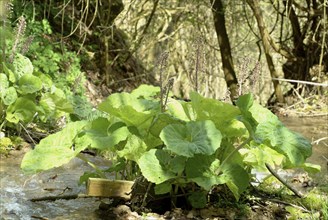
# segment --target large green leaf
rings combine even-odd
[[[24,172],[33,173],[41,171],[50,169],[54,167],[57,167],[69,162],[72,159],[82,150],[88,146],[85,145],[81,147],[73,149],[72,147],[74,140],[78,133],[86,126],[87,122],[85,121],[79,121],[67,124],[64,129],[41,140],[39,144],[32,150],[26,153],[22,161],[21,166]]]
[[[160,91],[160,89],[161,88],[150,85],[142,84],[136,89],[131,92],[131,95],[135,97],[136,98],[140,98],[149,99],[154,98],[159,95]]]
[[[241,112],[241,116],[238,117],[239,120],[244,123],[244,124],[248,131],[250,135],[253,139],[258,141],[255,135],[255,133],[256,127],[258,123],[253,117],[250,111],[250,109],[253,105],[254,100],[252,94],[246,94],[241,96],[240,96],[236,102],[236,104],[240,110]]]
[[[11,122],[13,123],[17,123],[20,121],[26,122],[30,122],[33,118],[38,111],[39,113],[40,108],[30,99],[26,97],[19,97],[15,102],[9,106],[8,107],[6,111],[6,119]]]
[[[250,165],[258,171],[267,171],[266,165],[265,164],[267,163],[272,166],[278,166],[282,164],[284,157],[285,156],[281,154],[269,147],[263,144],[258,144],[254,142],[250,142],[250,148],[248,149],[245,148],[240,150],[244,157],[243,161],[247,164]]]
[[[216,153],[217,157],[220,161],[222,161],[226,160],[227,156],[228,158],[229,156],[228,161],[225,162],[232,163],[242,165],[244,164],[243,159],[239,151],[236,151],[236,148],[231,141],[227,139],[223,139],[221,145],[221,146]]]
[[[160,132],[164,129],[163,128],[170,124],[176,124],[181,123],[183,122],[176,118],[166,113],[160,113],[156,115],[151,125],[149,130],[153,136],[154,135],[155,137],[159,137]]]
[[[312,153],[312,149],[310,141],[305,138],[301,135],[297,133],[291,131],[287,128],[279,121],[268,121],[257,126],[256,135],[262,140],[273,149],[282,154],[286,156],[288,160],[287,159],[286,163],[283,165],[287,167],[292,166],[301,166],[305,161]]]
[[[59,117],[64,113],[70,113],[74,112],[73,107],[73,105],[64,97],[59,96],[57,93],[47,93],[43,94],[39,103],[42,108],[44,109],[45,115],[48,118],[53,116],[55,117]]]
[[[155,185],[154,190],[155,190],[155,194],[157,195],[169,193],[172,191],[172,182],[171,184],[168,180],[167,182],[165,182]]]
[[[0,73],[0,91],[1,93],[5,91],[9,86],[9,81],[7,75],[3,74],[5,73]]]
[[[7,75],[10,82],[15,83],[17,80],[15,75],[11,69],[12,67],[13,66],[9,64],[7,67],[7,64],[4,62],[2,62],[3,70],[6,75]]]
[[[172,124],[165,127],[160,134],[160,137],[163,141],[169,150],[179,155],[188,157],[192,157],[196,154],[212,155],[220,146],[221,141],[222,137],[220,131],[216,129],[216,128],[213,122],[209,120],[205,120],[207,121],[187,122],[185,125],[181,124]]]
[[[27,74],[20,77],[18,85],[19,85],[19,89],[18,91],[23,94],[29,94],[34,93],[42,89],[42,82],[39,78],[35,76],[30,74]]]
[[[15,58],[13,62],[13,71],[15,75],[17,81],[18,80],[24,75],[29,74],[31,75],[33,72],[33,65],[29,58],[26,57],[21,54],[16,54]]]
[[[279,121],[279,118],[268,109],[255,102],[254,102],[252,106],[249,108],[249,112],[250,112],[253,118],[258,124],[265,123],[268,121]]]
[[[4,104],[6,105],[10,105],[16,101],[17,99],[17,93],[15,88],[13,87],[8,87],[10,88],[3,90],[5,91],[2,91],[1,95],[1,99],[2,99]]]
[[[118,156],[126,158],[127,160],[131,160],[136,161],[146,152],[148,147],[147,146],[143,140],[142,140],[138,137],[134,135],[130,135],[127,140],[127,142],[123,150],[117,151]]]
[[[204,155],[196,155],[193,157],[188,159],[186,163],[186,175],[188,179],[193,181],[206,190],[210,190],[212,186],[219,184],[225,184],[224,180],[220,177],[218,172],[220,165],[220,161],[215,158],[215,155],[208,156]]]
[[[187,102],[179,100],[170,100],[170,101],[167,105],[167,112],[174,117],[181,120],[186,121],[196,120],[196,116],[193,110],[191,102]]]
[[[157,149],[152,149],[147,152],[143,154],[137,162],[143,175],[147,180],[156,184],[159,184],[176,177],[176,173],[175,173],[166,166],[166,164],[168,164],[171,159],[170,154],[163,150]]]
[[[263,143],[270,147],[274,150],[286,156],[287,160],[284,164],[285,167],[290,167],[301,166],[305,161],[312,153],[311,143],[301,135],[297,133],[291,131],[287,128],[279,121],[278,117],[274,115],[271,111],[254,102],[252,95],[248,94],[240,97],[237,102],[237,106],[241,109],[243,122],[250,132],[254,140],[258,143]]]
[[[240,114],[240,110],[236,107],[230,104],[220,101],[213,99],[203,97],[196,92],[192,92],[190,95],[192,105],[195,112],[197,116],[197,120],[212,120],[217,128],[221,131],[223,137],[239,137],[245,133],[245,128],[243,124],[236,119]]]
[[[50,76],[47,75],[40,72],[34,72],[33,74],[39,78],[42,82],[43,89],[44,88],[48,90],[50,90],[53,85],[53,82]]]
[[[243,193],[247,188],[249,184],[249,176],[247,172],[246,172],[244,168],[237,164],[230,163],[226,163],[222,168],[222,170],[223,174],[221,175],[220,176],[232,192],[237,200],[239,200],[241,193]]]
[[[91,122],[91,126],[88,128],[86,128],[83,135],[77,138],[76,143],[78,145],[84,145],[101,150],[114,150],[115,145],[116,145],[122,141],[126,140],[130,132],[126,126],[115,126],[118,124],[112,124],[105,118],[99,117]],[[116,127],[113,130],[112,127]]]
[[[149,127],[152,121],[152,119],[155,113],[153,110],[154,108],[158,108],[158,103],[148,100],[142,99],[138,99],[130,94],[126,93],[117,93],[110,96],[103,102],[98,106],[99,110],[109,113],[117,117],[121,120],[128,125],[133,125],[136,127]]]

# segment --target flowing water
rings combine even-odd
[[[94,170],[82,160],[75,158],[69,163],[61,167],[33,175],[24,175],[20,169],[20,163],[24,154],[24,151],[16,151],[8,158],[2,158],[0,164],[0,173],[1,177],[0,184],[0,193],[1,197],[0,208],[0,213],[1,219],[23,219],[21,220],[35,219],[107,219],[103,216],[99,216],[95,211],[99,208],[100,200],[95,198],[86,198],[67,200],[46,201],[32,202],[28,199],[48,196],[69,195],[81,193],[85,193],[85,186],[78,186],[79,177],[86,171]],[[109,168],[110,162],[99,157],[88,157],[90,161],[102,168]]]
[[[61,194],[66,195],[72,194],[85,193],[85,187],[77,184],[80,176],[86,171],[93,169],[78,158],[73,159],[71,162],[61,167],[33,175],[27,175],[23,174],[19,167],[25,151],[13,151],[10,157],[1,159],[0,164],[0,215],[1,219],[23,219],[21,220],[35,219],[106,219],[106,216],[100,216],[97,211],[100,203],[100,199],[94,198],[83,198],[66,200],[32,202],[28,199],[48,196],[52,196]],[[328,151],[328,139],[323,139],[328,137],[328,117],[324,118],[281,118],[284,124],[292,130],[301,133],[313,142],[313,155],[307,160],[309,162],[321,165],[322,171],[318,174],[314,176],[316,183],[328,179],[327,167]],[[90,156],[89,159],[101,168],[106,168],[110,166],[110,162],[99,157],[94,157]]]

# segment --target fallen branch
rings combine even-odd
[[[30,199],[30,201],[34,202],[41,201],[53,201],[61,199],[68,200],[72,199],[85,198],[91,198],[95,196],[91,196],[84,194],[71,194],[73,195],[68,195],[54,196],[50,196],[35,198]]]
[[[312,212],[307,209],[301,206],[293,204],[293,203],[288,202],[277,199],[272,198],[260,197],[254,197],[250,199],[254,200],[261,201],[263,200],[271,202],[276,203],[282,204],[287,206],[291,206],[300,210],[307,213],[311,213]]]

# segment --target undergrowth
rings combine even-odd
[[[6,10],[1,19],[0,76],[1,90],[0,109],[1,114],[0,121],[1,144],[4,153],[11,149],[12,141],[6,141],[2,138],[12,139],[13,135],[21,135],[30,143],[35,144],[42,138],[47,135],[53,130],[63,126],[68,121],[74,120],[76,117],[80,119],[87,116],[92,113],[92,106],[88,102],[84,95],[85,91],[84,85],[85,79],[85,74],[81,72],[80,61],[76,53],[69,51],[67,45],[59,43],[60,35],[54,34],[47,19],[42,18],[41,14],[42,10],[38,10],[38,8],[33,8],[33,4],[26,3],[25,7],[19,7],[21,4],[16,5],[9,2],[3,1]],[[42,135],[35,135],[41,131]]]

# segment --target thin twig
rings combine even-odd
[[[260,197],[254,197],[250,199],[255,200],[264,200],[276,203],[279,203],[284,205],[291,206],[298,209],[308,213],[310,213],[312,212],[307,209],[301,206],[296,205],[288,202],[272,198]]]
[[[312,114],[304,114],[304,112],[296,112],[297,114],[301,114],[298,116],[302,118],[307,117],[317,117],[328,116],[328,113],[324,113]]]
[[[30,139],[33,143],[35,146],[36,144],[36,143],[32,137],[30,136],[29,131],[22,125],[23,124],[19,122],[20,125],[24,130]]]
[[[152,185],[153,184],[149,182],[144,196],[143,199],[142,203],[142,207],[144,207],[148,204],[147,203],[146,201]]]
[[[287,79],[279,78],[270,78],[273,80],[282,81],[289,82],[293,82],[302,84],[313,85],[317,86],[328,87],[328,84],[326,83],[319,83],[306,81],[296,80]]]
[[[283,179],[278,174],[268,163],[265,163],[266,166],[270,173],[275,177],[285,186],[289,189],[297,196],[300,198],[304,197],[302,193],[297,191],[294,187],[289,184]]]
[[[317,144],[317,145],[322,141],[328,139],[328,137],[323,137],[321,138],[320,138],[312,142],[311,144]]]

